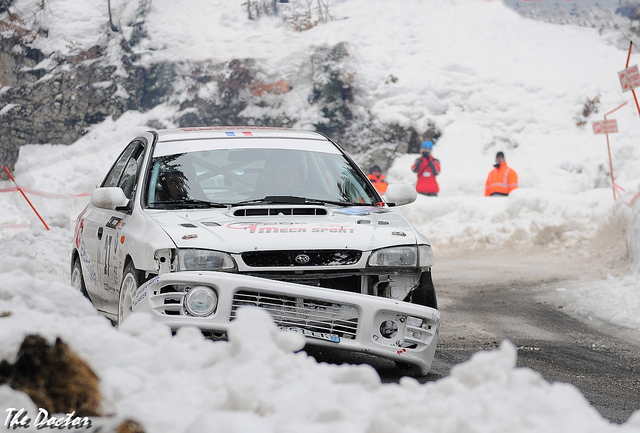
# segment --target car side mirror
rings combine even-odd
[[[409,184],[389,184],[385,193],[383,197],[389,206],[400,206],[412,203],[417,199],[417,193],[414,186]]]
[[[123,208],[127,207],[129,200],[122,189],[118,187],[102,187],[94,190],[91,195],[91,203],[94,207],[110,210],[115,210],[118,208]]]

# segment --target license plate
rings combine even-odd
[[[285,331],[300,333],[306,337],[319,339],[332,342],[339,343],[341,338],[335,334],[327,333],[312,331],[305,329],[297,327],[281,327],[279,328]]]

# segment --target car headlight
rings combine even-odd
[[[432,267],[435,261],[433,251],[430,245],[418,245],[419,263],[419,267]]]
[[[373,252],[369,258],[368,262],[368,266],[381,267],[416,267],[418,262],[418,252],[416,246],[403,246],[399,247],[394,247],[381,249]]]
[[[183,271],[196,270],[229,270],[235,268],[235,261],[230,255],[219,251],[195,249],[178,249],[179,266],[179,270]]]
[[[184,299],[184,306],[188,313],[197,317],[203,317],[212,314],[216,307],[218,302],[218,298],[215,292],[212,288],[205,286],[195,286],[188,291]]]

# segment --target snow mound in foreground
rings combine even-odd
[[[233,324],[227,341],[215,342],[205,339],[196,328],[183,328],[174,337],[166,326],[157,323],[147,314],[135,314],[119,331],[96,312],[85,298],[68,285],[33,277],[25,269],[30,267],[26,259],[14,259],[10,267],[4,262],[0,277],[1,346],[0,353],[5,360],[14,361],[20,344],[26,335],[38,333],[51,342],[58,336],[91,365],[101,379],[101,390],[105,398],[105,412],[138,420],[148,433],[165,431],[199,433],[209,432],[213,424],[221,431],[247,432],[264,431],[363,432],[422,431],[426,429],[443,432],[509,431],[516,432],[604,432],[622,429],[602,418],[574,386],[567,384],[549,384],[535,371],[516,367],[517,349],[506,340],[498,350],[477,353],[467,362],[453,368],[450,376],[424,385],[411,378],[403,378],[399,384],[382,384],[375,370],[367,365],[336,366],[317,362],[299,350],[305,344],[300,335],[280,332],[263,310],[243,309]],[[24,395],[3,385],[0,389],[0,406],[36,410]],[[625,432],[640,429],[640,416],[635,416],[622,427]]]

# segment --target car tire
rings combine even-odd
[[[88,294],[84,280],[83,275],[81,264],[79,258],[76,257],[73,262],[71,273],[71,285],[78,290],[87,298],[89,298]]]
[[[118,307],[117,326],[119,327],[133,311],[133,304],[135,295],[140,285],[140,273],[134,266],[132,262],[129,262],[125,267],[122,280],[119,297]]]

